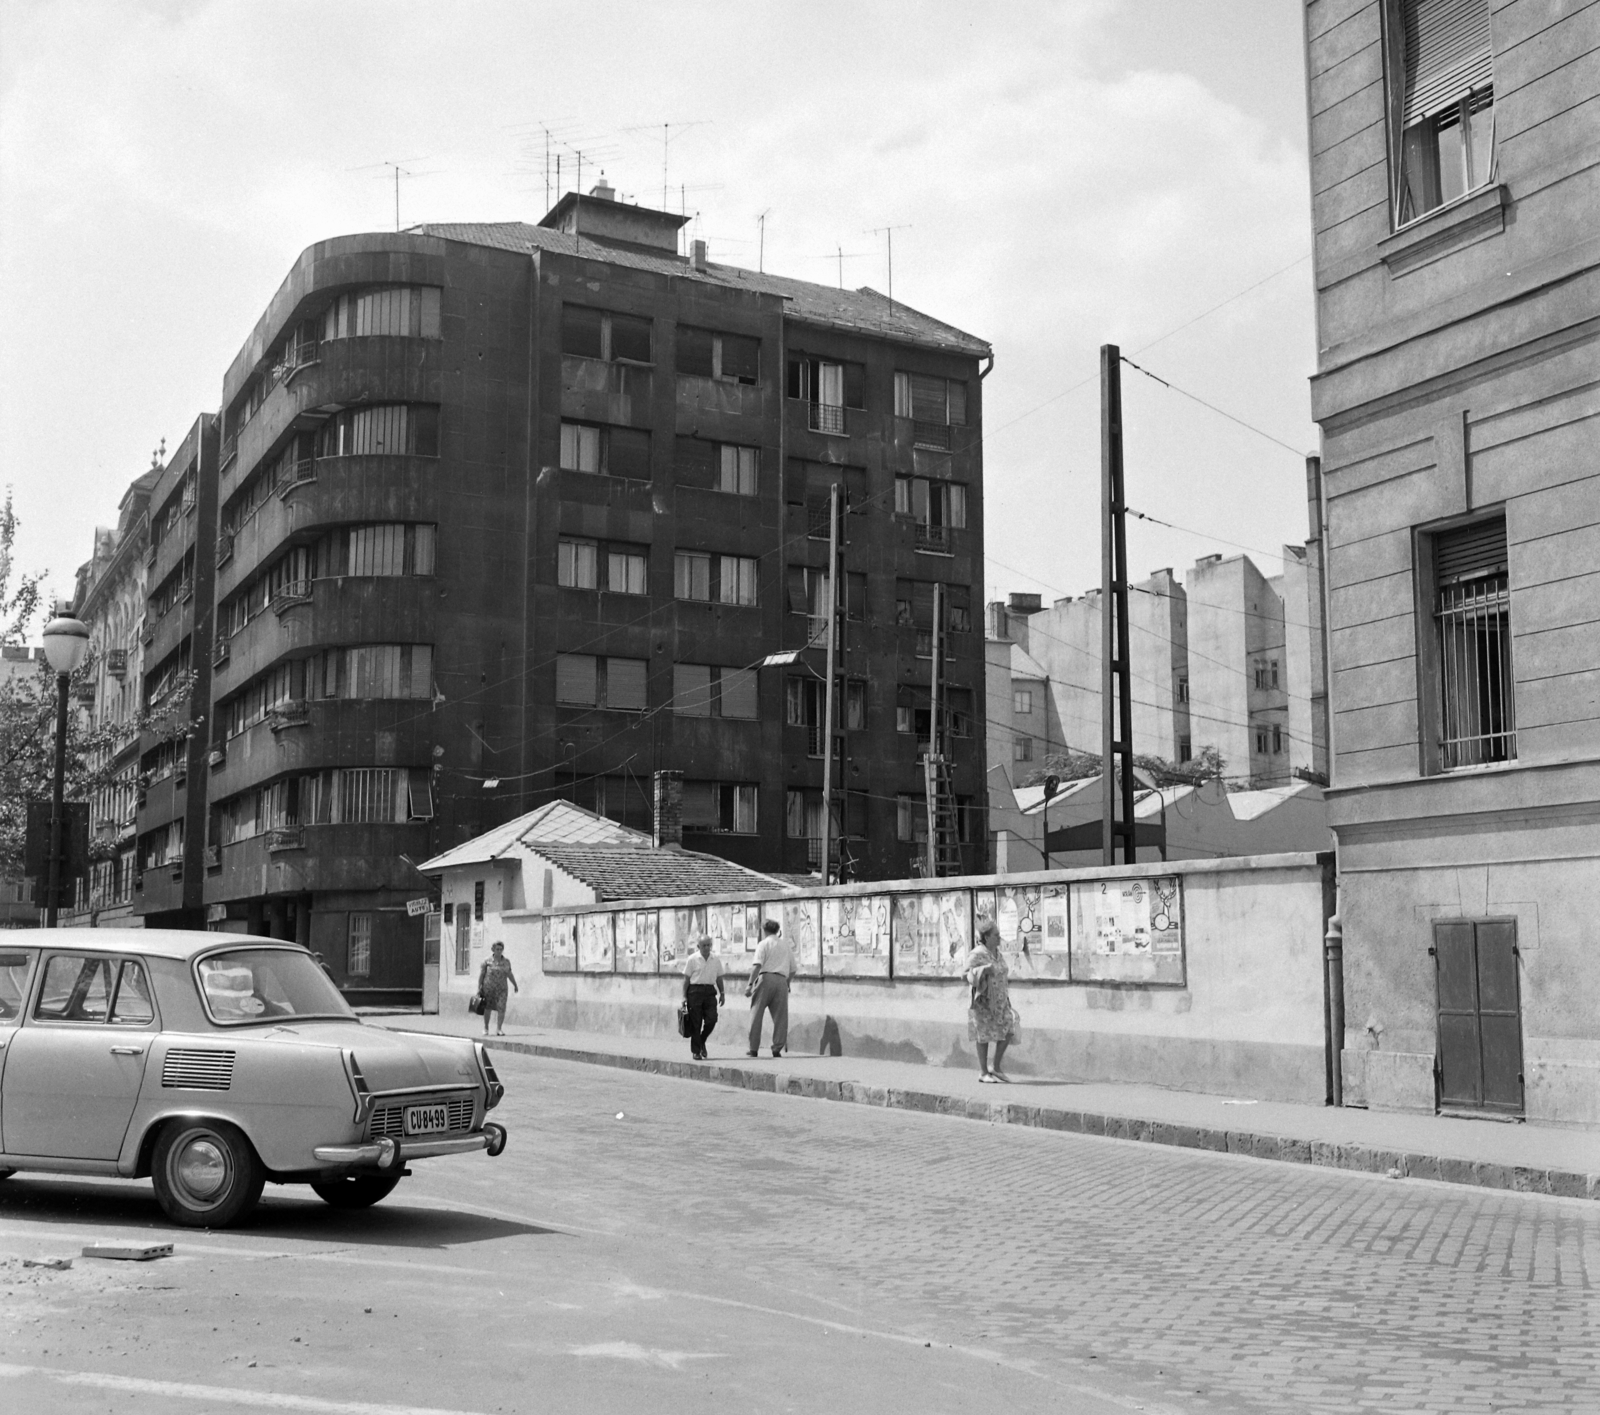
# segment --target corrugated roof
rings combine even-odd
[[[564,800],[551,802],[438,855],[418,866],[421,872],[430,874],[458,866],[489,863],[499,858],[519,842],[537,848],[547,844],[611,844],[649,849],[650,837]]]
[[[658,254],[619,248],[606,243],[521,222],[491,223],[428,223],[408,229],[411,233],[523,253],[540,249],[705,283],[775,295],[786,300],[788,318],[978,357],[989,357],[992,347],[985,341],[865,287],[854,291],[710,262],[702,272],[684,258],[664,252]]]
[[[539,844],[531,847],[556,866],[594,889],[599,900],[721,894],[752,890],[778,890],[791,888],[786,882],[737,865],[719,857],[694,852],[623,845]]]

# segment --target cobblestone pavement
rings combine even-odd
[[[538,1144],[546,1203],[670,1236],[736,1231],[739,1269],[784,1290],[846,1302],[864,1322],[935,1329],[945,1340],[995,1345],[1038,1365],[1097,1369],[1180,1409],[1299,1411],[1600,1411],[1600,1215],[1590,1203],[1293,1167],[1231,1157],[735,1091],[552,1061],[515,1066],[517,1087],[539,1086]]]

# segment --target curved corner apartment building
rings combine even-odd
[[[653,772],[682,772],[684,843],[763,870],[808,871],[820,862],[827,508],[835,485],[846,503],[837,751],[839,858],[856,878],[905,876],[925,849],[922,752],[927,749],[933,640],[942,631],[946,744],[967,870],[985,865],[982,635],[973,607],[982,589],[981,378],[992,358],[985,343],[870,291],[844,292],[678,255],[679,217],[619,204],[602,192],[566,195],[542,223],[438,226],[323,241],[302,254],[226,375],[215,480],[214,606],[204,777],[203,899],[208,926],[267,932],[309,943],[353,998],[413,998],[420,987],[424,921],[405,907],[428,892],[412,864],[558,795],[649,830]],[[791,664],[758,666],[781,650],[800,650]]]

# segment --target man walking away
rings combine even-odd
[[[696,952],[691,953],[684,967],[684,997],[687,1006],[692,1059],[707,1060],[706,1043],[717,1022],[719,1002],[725,1005],[725,993],[721,960],[711,957],[712,941],[709,935],[702,935],[696,941]]]
[[[792,947],[782,938],[779,922],[768,919],[763,926],[763,939],[755,953],[747,994],[752,995],[753,1015],[750,1032],[748,1056],[756,1057],[760,1050],[764,1013],[770,1008],[773,1020],[772,1056],[781,1056],[787,1045],[788,1003],[790,980],[797,970]]]

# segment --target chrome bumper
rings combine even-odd
[[[398,1158],[390,1160],[390,1167],[414,1159],[462,1153],[489,1148],[490,1136],[484,1132],[459,1137],[409,1140],[402,1142],[389,1142],[398,1148]],[[321,1163],[355,1166],[377,1165],[391,1152],[379,1141],[365,1144],[322,1146],[314,1148],[314,1157]]]

